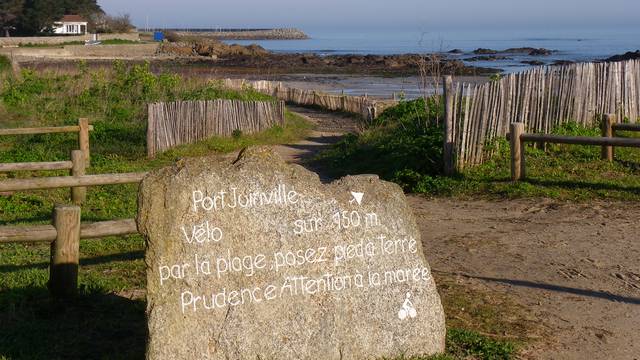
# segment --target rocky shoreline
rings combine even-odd
[[[631,51],[627,52],[624,54],[615,55],[610,57],[605,60],[607,62],[623,61],[630,60],[640,60],[640,50],[635,50],[637,51]]]
[[[248,71],[255,69],[267,69],[271,73],[331,73],[385,75],[392,76],[425,74],[426,75],[444,74],[459,75],[489,75],[499,72],[499,70],[465,65],[463,61],[456,59],[451,59],[441,54],[359,55],[330,55],[324,56],[313,53],[295,53],[287,54],[270,52],[257,45],[242,46],[233,44],[229,45],[221,42],[208,40],[182,41],[163,44],[159,49],[159,54],[172,56],[196,63],[206,63],[212,66],[229,69],[242,69]]]

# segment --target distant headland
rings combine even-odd
[[[220,40],[302,40],[307,39],[310,37],[299,29],[291,28],[259,29],[223,29],[219,28],[205,29],[184,29],[177,28],[173,29],[163,29],[163,31],[168,31],[177,33],[179,35],[186,36],[184,35],[200,36]]]

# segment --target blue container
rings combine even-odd
[[[154,41],[162,42],[164,39],[164,33],[161,31],[157,31],[155,32],[153,37]]]

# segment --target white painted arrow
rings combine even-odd
[[[355,200],[360,206],[363,199],[364,193],[358,192],[351,192],[352,196],[353,196],[353,200],[350,202],[352,202]]]

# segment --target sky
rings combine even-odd
[[[229,27],[234,28],[297,27],[303,30],[359,29],[364,30],[374,29],[383,30],[393,29],[429,31],[434,30],[488,28],[506,28],[637,27],[637,16],[640,12],[640,1],[635,0],[421,0],[233,0],[97,0],[107,13],[116,15],[130,14],[135,25],[141,28],[146,26],[148,20],[149,27]]]

